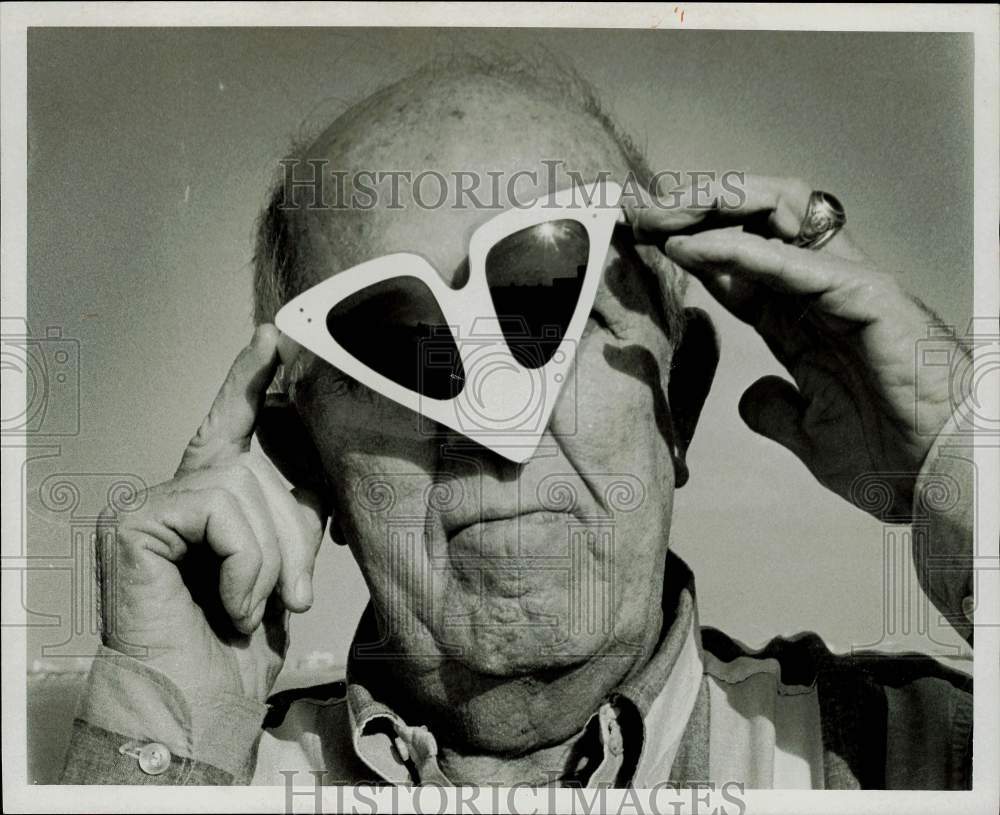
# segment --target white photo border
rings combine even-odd
[[[2,108],[0,241],[4,316],[23,317],[26,313],[27,28],[59,26],[386,27],[537,27],[779,30],[796,31],[966,32],[974,36],[974,166],[975,190],[974,297],[976,315],[1000,315],[997,230],[1000,197],[998,103],[998,8],[993,5],[826,4],[450,3],[217,3],[8,3],[0,7],[0,53],[2,57]],[[35,786],[26,783],[26,627],[18,593],[6,592],[2,599],[2,709],[3,809],[8,812],[286,811],[286,789],[279,787],[103,787]],[[747,790],[743,799],[748,813],[883,813],[997,812],[1000,757],[1000,626],[977,626],[975,661],[974,778],[973,791],[825,791],[807,792]],[[26,446],[11,446],[5,439],[2,462],[2,544],[4,557],[21,557],[25,531],[22,497]],[[976,444],[975,460],[979,475],[976,553],[997,552],[1000,447]],[[413,791],[364,788],[325,788],[322,807],[368,812],[374,803],[413,812]],[[482,795],[475,804],[483,812],[496,800],[500,811],[544,812],[553,801],[557,811],[567,811],[572,792],[524,789]],[[978,582],[977,618],[1000,621],[1000,572],[989,572]],[[692,796],[662,790],[656,799],[658,812],[691,812]],[[608,790],[605,799],[609,811],[631,811],[626,790]],[[296,811],[315,811],[311,786],[301,786],[293,804]],[[446,797],[453,812],[461,790],[443,790]],[[988,415],[1000,415],[996,401],[982,407]],[[23,385],[6,399],[24,401]],[[423,797],[436,810],[440,799]]]

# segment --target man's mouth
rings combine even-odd
[[[530,510],[523,510],[519,512],[484,512],[474,518],[459,523],[446,532],[449,543],[461,536],[466,537],[473,531],[491,524],[509,524],[514,525],[526,521],[531,524],[565,522],[569,515],[568,513],[539,508]]]

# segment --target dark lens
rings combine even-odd
[[[401,386],[431,398],[450,399],[461,393],[465,377],[459,353],[449,328],[429,288],[417,278],[406,276],[372,285],[346,298],[329,311],[326,322],[329,333],[342,347],[363,364]]]
[[[502,239],[489,250],[485,262],[487,282],[506,342],[517,362],[526,368],[537,368],[546,364],[559,347],[579,300],[589,255],[589,238],[586,229],[577,221],[563,219],[550,221],[521,230]]]

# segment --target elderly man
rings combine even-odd
[[[832,655],[815,635],[777,641],[754,654],[698,624],[692,574],[668,548],[673,494],[688,478],[685,454],[713,377],[719,349],[706,314],[682,306],[684,272],[696,275],[723,305],[756,328],[795,381],[763,378],[742,397],[739,412],[751,428],[792,450],[825,486],[849,500],[857,476],[886,473],[895,511],[919,513],[932,549],[960,568],[918,570],[930,597],[971,643],[969,483],[957,460],[939,458],[914,415],[940,429],[954,421],[946,374],[916,383],[912,350],[934,318],[828,223],[809,220],[837,203],[799,182],[751,177],[728,199],[711,186],[707,201],[642,196],[612,214],[551,202],[550,169],[557,160],[587,181],[652,177],[643,159],[575,77],[466,60],[456,69],[429,68],[375,94],[346,112],[296,157],[355,177],[362,169],[417,174],[430,167],[501,179],[499,207],[422,206],[414,188],[391,189],[387,173],[366,198],[349,184],[340,205],[291,200],[279,187],[261,219],[256,258],[256,332],[238,357],[172,481],[150,489],[140,510],[106,517],[100,528],[103,641],[75,727],[64,776],[65,783],[281,784],[280,771],[323,771],[326,783],[652,785],[708,780],[774,788],[967,788],[971,783],[971,687],[967,679],[927,659]],[[449,421],[426,404],[455,399],[473,375],[459,335],[431,331],[451,352],[443,379],[421,363],[419,329],[450,324],[484,304],[442,307],[449,294],[482,285],[483,262],[498,318],[514,313],[531,331],[524,342],[506,337],[514,369],[550,370],[555,343],[534,331],[549,313],[576,349],[538,436],[507,450],[502,436]],[[350,547],[371,593],[341,682],[270,695],[286,651],[288,613],[308,610],[315,592],[349,589],[313,585],[313,562],[328,522],[333,540]],[[274,327],[277,311],[294,300],[302,336]],[[943,478],[964,490],[949,502],[928,500],[929,485]],[[559,275],[570,302],[516,287],[553,285]],[[570,273],[541,267],[539,257],[574,258]],[[532,201],[550,201],[552,216],[504,215],[532,211]],[[575,338],[571,316],[576,298],[586,303]],[[518,355],[517,347],[541,349],[541,361]],[[354,288],[331,295],[340,275]],[[255,433],[269,459],[249,447]]]

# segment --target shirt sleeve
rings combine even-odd
[[[963,638],[972,643],[973,628],[972,611],[974,603],[974,542],[976,471],[973,459],[974,441],[972,408],[964,404],[958,407],[934,441],[922,466],[916,482],[913,513],[913,556],[920,584],[935,606]]]
[[[267,706],[238,695],[179,688],[166,675],[136,659],[101,646],[94,661],[72,733],[62,783],[131,784],[247,784],[252,778],[258,742]]]

